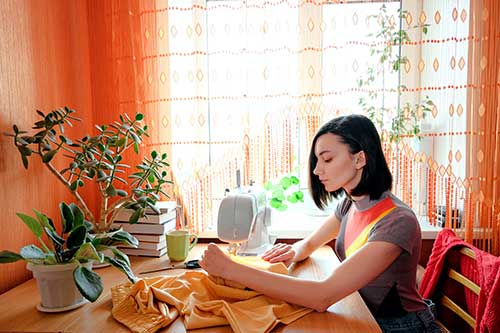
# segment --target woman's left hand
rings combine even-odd
[[[210,243],[204,253],[199,263],[202,268],[210,274],[216,276],[221,277],[225,279],[230,279],[229,272],[231,272],[231,268],[234,263],[216,244]]]

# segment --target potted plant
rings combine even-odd
[[[134,211],[128,222],[134,223],[145,214],[146,208],[161,213],[155,205],[161,194],[168,196],[164,189],[165,185],[173,183],[167,179],[167,156],[153,151],[136,166],[137,170],[126,179],[121,176],[130,166],[123,161],[124,153],[131,148],[138,154],[143,135],[147,137],[147,126],[143,124],[143,115],[138,112],[132,120],[127,114],[120,115],[119,120],[107,125],[96,126],[97,134],[92,136],[86,135],[80,139],[72,139],[65,135],[65,126],[72,126],[72,121],[80,121],[73,114],[74,110],[64,106],[46,114],[38,110],[36,112],[40,118],[33,126],[34,133],[30,134],[13,125],[13,133],[4,133],[13,138],[13,142],[20,154],[24,167],[28,168],[30,158],[39,158],[55,177],[60,182],[68,189],[75,199],[75,203],[60,205],[63,228],[60,235],[56,231],[51,219],[35,211],[37,219],[21,214],[17,214],[35,234],[40,241],[42,250],[31,245],[22,248],[19,254],[8,251],[1,252],[0,263],[11,262],[23,259],[28,261],[28,268],[49,270],[49,266],[72,265],[71,271],[77,288],[86,299],[93,301],[102,293],[102,283],[97,274],[91,272],[91,262],[111,264],[126,273],[130,280],[135,280],[128,257],[115,246],[122,244],[134,247],[138,244],[137,239],[121,229],[113,230],[113,222],[120,210],[128,208]],[[91,182],[95,184],[100,197],[99,217],[94,216],[79,191],[84,185]],[[42,300],[41,308],[58,310],[76,306],[78,302],[64,306],[68,301],[47,305],[46,301]],[[69,160],[63,168],[57,168],[54,162],[57,155],[62,155]],[[41,236],[44,231],[51,240],[54,246],[49,247],[44,244]]]
[[[151,209],[159,214],[160,212],[155,205],[161,194],[168,196],[163,187],[172,183],[167,177],[167,173],[165,169],[169,166],[166,153],[160,155],[156,151],[152,151],[151,158],[145,157],[142,162],[136,166],[137,170],[126,179],[121,176],[130,166],[123,161],[124,153],[131,148],[138,154],[143,135],[148,137],[148,127],[142,123],[144,116],[138,112],[132,120],[127,114],[120,115],[119,120],[107,125],[96,125],[97,134],[93,136],[87,135],[77,141],[64,135],[65,125],[72,126],[71,121],[80,121],[73,116],[74,110],[64,106],[46,114],[38,110],[35,112],[42,118],[35,122],[33,128],[36,132],[30,136],[13,124],[13,133],[4,133],[14,138],[14,143],[20,154],[24,167],[28,168],[30,158],[39,158],[55,177],[61,183],[72,193],[78,206],[82,209],[87,220],[92,224],[94,233],[100,233],[109,231],[119,211],[126,208],[134,210],[130,218],[131,223],[137,222],[139,218],[144,216],[146,209]],[[87,182],[93,182],[97,185],[100,198],[100,206],[98,219],[94,216],[79,191]],[[68,159],[68,164],[63,168],[58,169],[53,162],[55,157],[62,154]]]
[[[124,231],[118,230],[99,238],[90,232],[92,228],[92,224],[84,218],[84,214],[76,204],[72,203],[68,205],[64,202],[59,205],[62,225],[59,233],[51,218],[34,209],[36,217],[18,213],[17,215],[35,235],[39,242],[41,247],[31,244],[21,248],[19,254],[5,250],[0,252],[0,263],[9,263],[24,259],[36,279],[41,298],[41,302],[37,307],[40,311],[53,312],[63,311],[75,308],[85,303],[85,299],[93,302],[99,297],[103,290],[103,284],[101,278],[92,269],[92,261],[102,262],[106,261],[124,273],[134,283],[136,279],[131,269],[128,257],[113,246],[117,244],[137,245],[137,240]],[[108,248],[114,253],[114,257],[104,256],[101,252]],[[44,233],[51,243],[47,244],[42,237]]]

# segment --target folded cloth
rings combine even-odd
[[[133,332],[147,333],[154,332],[161,328],[169,325],[180,316],[183,318],[186,329],[196,329],[224,325],[230,325],[234,332],[248,333],[269,332],[279,323],[288,324],[309,313],[313,310],[268,297],[225,280],[209,277],[207,273],[202,271],[188,271],[176,276],[162,276],[142,279],[134,284],[128,283],[119,284],[111,288],[113,305],[112,312],[114,318],[125,325]],[[250,259],[237,257],[232,260],[259,268],[275,272],[288,273],[287,267],[282,264],[270,264],[259,258]]]
[[[459,238],[449,229],[443,229],[437,236],[425,271],[421,282],[419,291],[424,298],[432,298],[444,265],[446,255],[449,250],[457,246],[466,246],[473,250],[475,255],[479,277],[481,290],[478,299],[476,318],[476,333],[487,333],[500,332],[500,258],[492,255],[475,247]]]

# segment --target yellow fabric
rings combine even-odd
[[[288,275],[288,268],[281,262],[275,263],[271,263],[265,260],[260,257],[254,256],[239,256],[231,255],[230,258],[235,262],[256,268],[269,271],[275,273]]]
[[[234,332],[248,333],[269,332],[279,323],[288,324],[312,311],[311,309],[289,304],[285,302],[262,295],[254,291],[242,288],[243,286],[231,286],[232,282],[210,277],[204,271],[187,271],[179,276],[161,276],[143,279],[134,284],[126,283],[111,287],[113,304],[112,313],[115,319],[125,325],[133,332],[147,333],[154,332],[161,328],[169,325],[180,316],[183,318],[186,329],[194,329],[225,325],[230,325]],[[257,268],[287,274],[288,270],[284,264],[270,264],[259,258],[242,257],[231,257],[235,261],[253,266]]]

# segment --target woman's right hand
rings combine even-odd
[[[293,262],[296,255],[296,249],[292,245],[288,244],[278,243],[271,248],[262,255],[262,258],[270,263],[283,262],[287,267]]]

